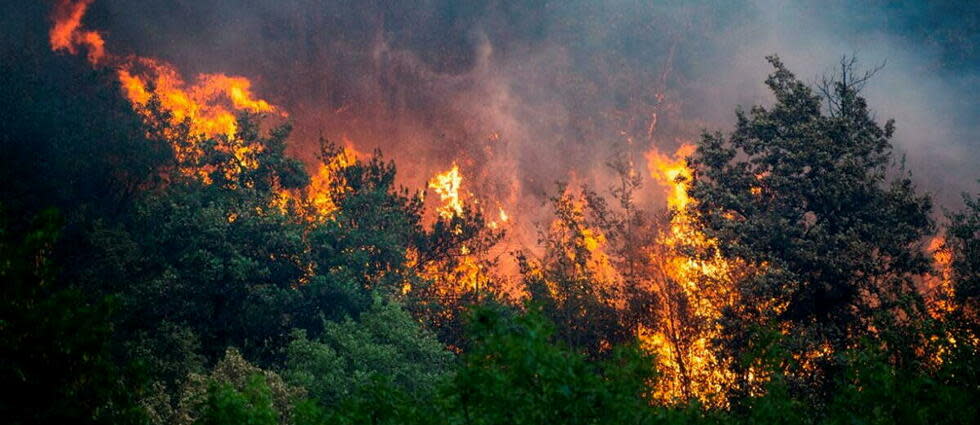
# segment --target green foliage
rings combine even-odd
[[[503,316],[491,310],[476,310],[471,319],[473,346],[463,357],[463,366],[457,373],[452,392],[456,398],[455,414],[462,415],[466,423],[485,424],[596,423],[640,423],[649,419],[653,413],[643,396],[647,390],[646,383],[653,378],[653,361],[633,348],[619,348],[609,360],[595,363],[573,350],[550,342],[554,334],[553,326],[536,312],[514,318]]]
[[[833,401],[826,407],[827,417],[823,423],[832,424],[930,424],[934,423],[955,424],[975,423],[978,412],[975,402],[977,394],[976,384],[965,381],[957,383],[944,383],[922,371],[896,367],[889,361],[887,353],[879,349],[860,349],[849,352],[847,356],[848,367],[834,393]]]
[[[273,408],[271,395],[261,376],[255,375],[250,378],[246,386],[240,390],[227,383],[213,383],[209,386],[202,414],[194,423],[200,425],[277,425],[277,413]]]
[[[400,290],[405,273],[404,266],[406,252],[416,234],[422,233],[421,220],[422,203],[419,197],[409,196],[408,191],[395,185],[395,164],[385,161],[378,151],[368,162],[357,161],[336,171],[341,175],[330,188],[330,195],[337,208],[332,218],[310,230],[309,238],[311,245],[316,248],[314,257],[319,274],[332,276],[337,279],[352,279],[357,281],[360,288],[380,291],[386,294],[393,294]],[[322,161],[329,162],[332,157],[340,154],[339,148],[324,141],[321,155]],[[362,307],[366,308],[371,304],[369,300]]]
[[[704,134],[691,163],[695,170],[691,194],[697,200],[695,216],[706,235],[717,240],[722,255],[752,264],[750,276],[736,283],[742,299],[725,314],[726,344],[733,357],[745,349],[749,328],[775,320],[789,325],[791,338],[783,340],[795,354],[811,353],[828,347],[838,353],[859,338],[887,329],[905,339],[893,347],[913,345],[917,337],[900,328],[898,317],[921,318],[924,310],[913,281],[929,269],[920,243],[933,229],[930,198],[918,195],[909,177],[903,173],[890,179],[892,121],[879,126],[859,92],[872,73],[854,75],[853,61],[842,61],[841,74],[820,85],[823,99],[791,73],[776,57],[768,58],[775,69],[766,81],[777,101],[771,108],[755,106],[748,113],[738,110],[736,129],[727,139],[718,134]],[[808,372],[795,375],[808,378],[808,386],[827,387],[831,380],[821,375],[834,369],[832,358],[823,358]]]
[[[307,404],[297,408],[296,423],[308,424],[345,423],[435,424],[536,424],[556,421],[575,424],[651,423],[658,413],[645,400],[646,385],[652,377],[652,361],[633,348],[620,348],[607,360],[596,363],[579,353],[552,342],[553,326],[537,312],[515,317],[484,307],[472,313],[468,337],[472,345],[451,380],[445,380],[439,392],[421,396],[405,391],[386,377],[377,375],[331,408]]]
[[[13,233],[8,226],[4,212],[0,210],[0,299],[0,378],[6,395],[0,401],[0,415],[9,424],[56,423],[131,423],[142,419],[134,400],[141,390],[141,382],[134,376],[124,381],[124,371],[112,357],[108,343],[112,330],[108,320],[112,304],[110,298],[90,302],[75,289],[68,289],[59,281],[50,257],[52,248],[58,238],[61,221],[56,210],[46,210],[36,217],[32,228],[24,234]]]
[[[291,383],[308,389],[312,397],[323,405],[333,405],[341,400],[375,384],[378,379],[384,379],[395,388],[415,395],[420,401],[434,393],[437,386],[447,378],[454,357],[435,338],[397,304],[376,299],[371,308],[361,314],[357,320],[347,319],[340,322],[328,322],[319,338],[310,340],[305,331],[295,330],[287,351],[285,378]]]
[[[271,424],[279,423],[286,424],[290,418],[294,402],[306,393],[302,388],[287,385],[278,374],[260,369],[246,361],[237,350],[228,349],[223,359],[217,363],[208,376],[192,374],[185,385],[175,415],[165,422],[180,424],[230,424],[237,420],[256,420],[242,423]]]
[[[854,349],[842,354],[842,368],[827,405],[812,405],[810,399],[795,394],[780,370],[773,370],[763,392],[744,398],[729,409],[706,410],[696,405],[663,408],[650,405],[646,397],[647,386],[653,377],[652,360],[630,347],[619,347],[608,360],[595,361],[553,342],[553,327],[538,311],[515,317],[492,309],[477,309],[472,313],[469,335],[473,347],[464,354],[452,380],[445,381],[439,392],[420,396],[407,392],[379,374],[328,407],[314,399],[297,403],[291,421],[296,424],[535,424],[552,422],[598,424],[821,424],[864,423],[869,424],[974,423],[977,412],[973,402],[978,392],[974,380],[949,378],[963,370],[964,363],[947,363],[935,374],[920,369],[896,367],[881,348]],[[779,334],[759,331],[760,355],[768,358],[762,365],[776,365],[786,353],[780,352]]]
[[[148,137],[140,119],[123,96],[115,72],[107,67],[92,71],[83,58],[52,54],[48,46],[48,22],[43,18],[49,11],[50,4],[21,4],[15,11],[39,19],[35,22],[21,22],[26,32],[9,39],[2,49],[0,65],[0,186],[0,196],[9,214],[9,227],[25,231],[30,225],[31,219],[45,209],[53,207],[60,211],[67,225],[85,218],[119,216],[133,197],[142,190],[159,184],[158,168],[172,160],[172,151],[166,141]],[[69,225],[61,234],[61,241],[72,241],[74,236]]]
[[[292,324],[289,316],[290,306],[301,295],[294,289],[305,273],[302,254],[305,249],[301,227],[274,211],[258,210],[267,197],[244,190],[230,190],[214,185],[203,187],[188,183],[148,197],[141,202],[125,224],[127,229],[106,236],[100,231],[95,235],[102,244],[95,247],[94,252],[105,252],[120,243],[135,251],[121,269],[87,271],[93,287],[102,286],[102,291],[123,293],[124,309],[120,318],[128,330],[152,329],[170,323],[189,327],[199,339],[206,358],[215,359],[230,345],[238,346],[251,355],[269,355],[268,344],[274,344]],[[119,286],[105,287],[110,282]]]
[[[319,404],[311,400],[299,405],[294,416],[296,425],[318,425],[333,424],[352,425],[369,423],[374,424],[423,424],[442,423],[445,419],[437,408],[437,403],[442,401],[435,398],[428,398],[409,393],[397,388],[388,380],[375,374],[368,383],[359,387],[346,398],[330,409],[325,409]]]

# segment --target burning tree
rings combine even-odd
[[[538,260],[533,260],[526,253],[519,256],[522,276],[532,301],[541,305],[546,316],[560,325],[556,333],[557,338],[567,344],[597,356],[632,336],[632,329],[622,320],[621,313],[626,307],[623,279],[607,252],[610,239],[598,225],[608,217],[595,194],[585,188],[580,196],[562,184],[558,194],[551,199],[556,219],[541,233],[540,242],[544,249],[544,256]]]
[[[680,147],[672,158],[653,150],[647,154],[649,168],[654,179],[668,190],[666,222],[657,233],[648,260],[653,266],[651,278],[654,284],[652,289],[658,300],[652,325],[639,328],[639,334],[646,348],[658,355],[658,370],[662,376],[656,383],[653,395],[657,400],[668,403],[688,401],[694,399],[711,406],[722,406],[726,404],[725,394],[733,382],[729,361],[716,355],[722,330],[719,321],[723,310],[737,303],[737,292],[733,290],[733,282],[741,278],[746,268],[741,260],[723,258],[717,251],[717,240],[707,236],[695,222],[693,212],[697,201],[689,195],[692,172],[687,159],[695,149],[693,145],[685,144]]]

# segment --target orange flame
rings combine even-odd
[[[668,208],[678,211],[684,210],[691,201],[687,191],[687,186],[692,176],[691,172],[686,163],[686,158],[694,153],[695,146],[690,144],[683,144],[675,153],[673,159],[653,149],[647,153],[649,168],[654,179],[663,186],[669,188],[670,192],[667,199]]]
[[[188,85],[172,66],[150,59],[142,58],[137,61],[144,72],[142,76],[134,73],[132,64],[122,66],[117,72],[126,96],[134,105],[145,106],[150,99],[151,95],[150,86],[158,96],[163,109],[171,113],[171,118],[174,124],[180,123],[186,120],[190,122],[192,133],[211,137],[221,135],[233,138],[237,130],[237,122],[233,111],[245,111],[254,113],[277,112],[276,108],[263,100],[255,98],[251,91],[251,82],[243,77],[230,77],[223,74],[200,74],[194,85]]]
[[[81,29],[81,20],[89,5],[95,0],[79,0],[74,2],[67,0],[63,0],[56,4],[53,16],[54,23],[49,36],[53,50],[58,51],[63,50],[75,55],[79,46],[84,46],[87,50],[87,57],[90,63],[95,64],[101,61],[105,56],[104,40],[98,32]]]
[[[664,259],[666,278],[672,282],[688,301],[693,317],[687,319],[709,324],[685,343],[680,343],[677,330],[685,327],[678,317],[667,317],[664,330],[641,328],[639,333],[644,346],[658,355],[658,368],[662,375],[654,386],[654,398],[668,403],[693,397],[708,405],[724,405],[724,390],[734,379],[732,373],[715,355],[714,339],[720,335],[721,329],[715,324],[724,305],[733,302],[734,292],[729,288],[707,284],[713,280],[722,282],[733,266],[719,256],[705,260],[687,256],[677,249],[683,246],[710,248],[715,242],[696,229],[689,211],[694,201],[688,192],[692,174],[686,160],[695,150],[695,145],[683,144],[671,158],[653,149],[647,153],[648,167],[654,179],[667,190],[667,204],[672,212],[668,230],[661,235],[660,242],[668,248],[669,258]],[[657,289],[663,299],[670,299],[669,282],[661,282]]]
[[[453,163],[452,168],[444,173],[437,174],[429,183],[429,187],[435,190],[444,204],[437,209],[440,216],[447,219],[457,216],[461,216],[463,212],[463,202],[459,193],[463,178],[460,172],[457,164]]]
[[[155,120],[154,116],[144,109],[154,94],[159,98],[161,108],[170,115],[171,124],[189,123],[192,136],[235,138],[237,130],[236,112],[266,113],[275,112],[285,115],[266,101],[255,97],[251,91],[251,81],[242,77],[233,77],[222,74],[203,74],[198,76],[194,84],[188,85],[173,66],[150,58],[136,57],[121,58],[112,56],[105,50],[104,41],[99,32],[83,29],[81,20],[94,0],[61,0],[56,4],[53,14],[54,23],[50,32],[51,49],[76,54],[81,45],[87,49],[89,63],[95,64],[105,62],[109,57],[114,59],[116,72],[125,96],[142,115],[145,120]],[[229,170],[256,167],[254,147],[246,146],[241,143],[224,143],[218,147],[233,154],[236,165]],[[173,146],[179,160],[185,161],[193,158],[200,153],[194,145],[189,148],[179,146],[175,139]],[[207,173],[202,170],[182,170],[190,174],[199,176],[207,182]]]
[[[931,239],[927,250],[932,256],[935,271],[937,275],[925,277],[925,292],[929,314],[935,318],[939,319],[950,314],[956,308],[953,302],[954,292],[952,270],[952,264],[953,258],[951,250],[946,245],[944,236],[936,236]]]
[[[586,194],[566,187],[557,198],[552,199],[556,215],[543,235],[543,241],[548,247],[546,255],[540,260],[533,260],[524,265],[529,269],[522,271],[526,280],[530,278],[544,284],[552,297],[563,303],[568,300],[568,295],[548,270],[554,270],[571,279],[590,283],[595,290],[593,294],[605,305],[617,309],[626,308],[626,299],[622,295],[626,281],[615,266],[613,257],[608,253],[610,242],[603,229],[590,222],[587,209]]]
[[[357,160],[357,152],[352,148],[345,147],[338,153],[321,164],[304,189],[295,190],[278,189],[275,204],[281,211],[285,212],[291,202],[299,206],[301,216],[309,222],[316,222],[330,219],[339,208],[336,203],[336,195],[349,189],[340,175],[341,170],[355,164]]]
[[[488,269],[489,263],[482,258],[483,253],[473,251],[472,247],[464,244],[449,258],[437,261],[419,262],[418,253],[415,249],[409,250],[407,267],[417,268],[421,277],[431,281],[433,285],[425,290],[429,295],[451,303],[460,299],[463,294],[486,289],[491,279]],[[436,207],[437,219],[448,220],[463,217],[466,194],[463,190],[463,176],[455,162],[449,170],[435,175],[428,183],[428,187],[437,193],[442,204]],[[453,226],[450,231],[457,234],[463,232],[462,228]],[[407,283],[402,292],[406,294],[414,289]],[[488,222],[487,226],[493,229],[497,228],[496,222]],[[507,216],[500,208],[501,217]],[[452,314],[446,311],[446,315]]]
[[[505,224],[510,220],[509,216],[503,208],[498,206],[498,212],[497,219],[493,220],[488,223],[488,226],[493,229],[496,229]]]

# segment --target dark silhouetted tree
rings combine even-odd
[[[756,106],[747,112],[737,111],[736,127],[732,135],[704,134],[691,161],[695,171],[691,194],[696,200],[696,220],[708,237],[716,239],[721,254],[754,265],[753,274],[736,283],[742,299],[725,313],[725,338],[731,357],[738,359],[750,340],[749,330],[775,323],[789,335],[783,340],[798,357],[796,375],[822,387],[833,382],[824,376],[836,367],[833,353],[843,351],[859,338],[893,335],[890,347],[898,352],[915,344],[915,336],[897,330],[922,316],[922,302],[913,279],[929,270],[920,244],[933,228],[930,197],[917,194],[914,185],[902,169],[893,169],[891,140],[895,126],[891,120],[880,126],[859,92],[874,72],[856,73],[853,60],[842,60],[840,72],[820,85],[824,98],[797,78],[775,57],[768,57],[775,70],[766,81],[777,102],[770,107]]]

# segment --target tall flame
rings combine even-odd
[[[653,149],[646,154],[652,178],[667,190],[667,204],[672,213],[668,228],[660,237],[660,241],[668,250],[667,258],[660,259],[664,264],[666,281],[658,283],[657,289],[661,299],[670,304],[674,294],[681,295],[689,306],[691,317],[678,313],[666,315],[662,329],[640,329],[641,340],[646,348],[657,354],[659,369],[662,375],[655,385],[653,396],[660,401],[671,402],[693,397],[708,405],[724,404],[724,390],[734,379],[732,373],[715,355],[716,348],[713,341],[720,335],[721,330],[716,324],[724,305],[733,304],[734,290],[708,282],[724,280],[732,266],[719,256],[707,260],[699,259],[683,254],[682,246],[709,248],[716,242],[709,239],[694,226],[690,208],[695,201],[688,195],[692,172],[685,159],[695,151],[695,145],[683,144],[671,158]],[[681,321],[690,320],[700,322],[696,328]],[[665,306],[664,310],[669,312],[684,306]],[[685,329],[693,335],[683,335]]]
[[[660,184],[669,189],[667,200],[668,207],[680,214],[686,214],[684,210],[692,202],[688,192],[688,185],[693,174],[686,163],[686,158],[695,152],[695,146],[690,144],[684,144],[676,150],[673,158],[667,156],[654,149],[646,153],[652,177]]]
[[[443,262],[432,261],[420,264],[418,258],[418,253],[413,250],[409,252],[408,267],[416,267],[422,276],[435,284],[430,288],[431,294],[443,300],[452,302],[459,299],[465,293],[484,289],[490,278],[487,272],[487,264],[474,253],[471,247],[464,244],[459,247],[459,252]],[[463,177],[457,164],[453,163],[450,169],[442,173],[436,174],[427,185],[438,194],[442,203],[436,210],[439,219],[447,221],[464,216]],[[460,235],[462,229],[454,226],[449,231]],[[413,289],[409,285],[402,289],[406,294]],[[495,228],[494,224],[489,227]]]
[[[930,241],[927,252],[931,254],[936,275],[932,276],[926,276],[924,290],[926,296],[928,311],[934,318],[939,319],[951,313],[956,308],[953,303],[954,293],[952,271],[952,264],[953,256],[943,236],[935,236]]]
[[[461,216],[463,212],[463,202],[459,193],[463,178],[459,170],[458,165],[454,163],[451,169],[443,173],[437,174],[429,183],[429,187],[433,189],[439,195],[443,205],[437,209],[440,216],[447,219],[456,216]]]
[[[138,64],[142,71],[141,75],[135,73],[136,64],[125,64],[118,69],[118,75],[126,96],[134,105],[145,106],[151,98],[150,86],[158,96],[162,107],[171,114],[171,118],[174,124],[189,121],[192,133],[211,137],[221,135],[233,138],[237,130],[237,123],[234,111],[245,111],[255,113],[274,112],[278,110],[264,100],[255,98],[251,91],[251,81],[242,77],[232,77],[222,74],[200,74],[193,85],[188,85],[172,66],[152,59],[140,58]]]

